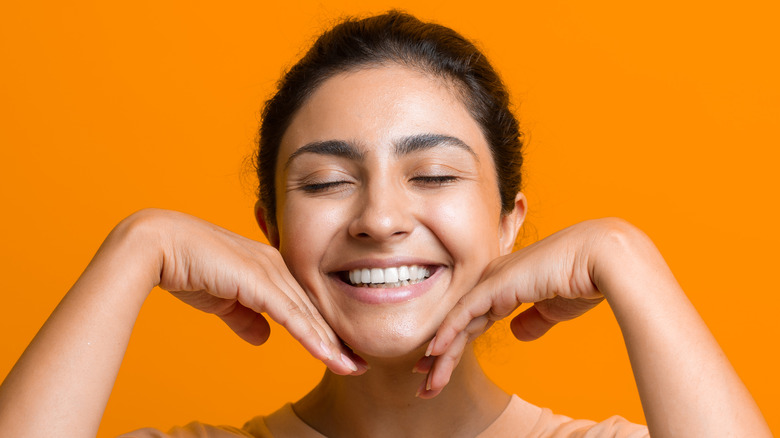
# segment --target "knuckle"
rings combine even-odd
[[[303,319],[309,319],[308,312],[304,311],[296,302],[288,298],[287,300],[286,311],[287,315],[292,318]]]
[[[261,244],[261,252],[269,259],[274,262],[284,263],[283,258],[280,252],[275,248],[269,245]]]

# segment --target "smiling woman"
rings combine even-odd
[[[430,339],[448,311],[477,281],[487,263],[498,256],[510,252],[525,208],[523,195],[518,195],[519,209],[501,216],[501,201],[490,149],[477,122],[472,118],[463,102],[438,78],[401,66],[366,68],[340,74],[324,82],[295,115],[281,143],[278,162],[289,164],[276,170],[278,231],[268,230],[298,282],[308,291],[315,305],[347,345],[369,356],[399,356],[414,353],[421,358],[423,344]],[[342,281],[344,272],[357,269],[369,270],[421,266],[431,273],[429,278],[413,285],[381,289],[354,286]],[[503,232],[503,247],[498,245]],[[371,283],[381,282],[372,276]]]
[[[188,215],[164,210],[143,210],[125,219],[111,232],[83,274],[59,305],[0,387],[0,428],[11,436],[95,435],[135,321],[152,287],[159,286],[195,308],[217,315],[244,340],[259,346],[269,337],[268,314],[329,369],[307,396],[270,414],[252,419],[241,429],[193,423],[166,433],[144,428],[127,436],[293,437],[352,436],[635,436],[687,436],[771,436],[755,403],[649,239],[634,226],[614,218],[575,224],[517,252],[512,251],[527,208],[521,189],[522,139],[501,81],[477,48],[455,32],[396,11],[379,16],[345,22],[326,32],[282,80],[277,94],[265,106],[258,156],[260,187],[255,217],[271,245],[251,240]],[[532,405],[498,387],[482,370],[471,347],[478,335],[525,303],[534,304],[511,321],[513,334],[520,340],[535,340],[557,323],[577,317],[607,299],[622,330],[649,427],[614,416],[605,421],[575,420]]]

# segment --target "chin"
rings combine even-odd
[[[350,320],[350,324],[341,324],[337,327],[333,327],[336,332],[349,347],[357,354],[365,358],[380,358],[384,359],[397,358],[402,358],[413,354],[422,356],[429,342],[440,324],[432,324],[431,319],[416,315],[384,315],[377,318],[359,318]]]

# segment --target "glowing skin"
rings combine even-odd
[[[508,239],[513,240],[515,223],[502,216],[496,174],[488,146],[480,129],[454,91],[445,81],[403,67],[391,66],[339,74],[323,83],[295,116],[282,141],[277,167],[277,190],[280,251],[293,274],[336,333],[358,353],[367,357],[397,357],[418,350],[431,338],[450,308],[477,283],[486,265],[502,253]],[[414,284],[378,288],[350,282],[350,271],[360,270],[361,276],[371,274],[371,283],[383,282],[374,278],[394,267],[403,272],[415,266],[427,268],[431,277]]]

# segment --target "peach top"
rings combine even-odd
[[[535,406],[514,395],[503,412],[489,427],[479,434],[476,438],[501,437],[554,438],[594,438],[598,437],[637,438],[650,436],[646,426],[631,423],[619,416],[613,416],[601,422],[586,420],[575,420],[566,416],[553,414],[551,410]],[[175,427],[166,434],[156,429],[146,428],[123,435],[119,438],[232,438],[240,437],[257,438],[327,438],[301,420],[292,409],[292,404],[288,403],[275,412],[267,416],[258,416],[247,422],[241,429],[227,426],[212,426],[197,422],[193,422],[181,427]],[[532,421],[523,421],[523,419],[536,419]]]

